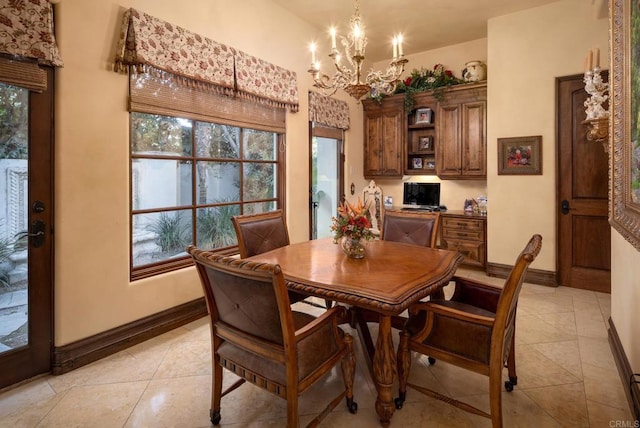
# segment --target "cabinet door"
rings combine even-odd
[[[486,107],[486,101],[478,101],[463,104],[462,109],[463,116],[462,123],[462,175],[469,177],[486,177],[486,131],[485,127]]]
[[[382,119],[382,128],[383,132],[382,145],[382,154],[383,176],[400,176],[403,174],[402,147],[404,141],[402,137],[404,126],[403,110],[396,110],[394,111],[384,111]]]
[[[379,114],[368,114],[364,119],[365,126],[364,147],[364,173],[365,177],[370,176],[378,176],[382,174],[383,166],[381,152],[383,137],[383,118],[381,113]]]
[[[440,105],[438,109],[437,127],[438,143],[436,146],[436,165],[437,175],[441,177],[456,177],[461,175],[461,147],[460,143],[461,137],[461,123],[462,117],[460,104],[452,104],[450,105]]]

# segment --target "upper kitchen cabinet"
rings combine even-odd
[[[455,86],[445,92],[443,100],[438,104],[436,117],[437,141],[435,154],[436,158],[436,171],[438,176],[443,179],[486,179],[486,138],[487,98],[486,82],[478,84]]]
[[[384,98],[381,102],[370,99],[366,99],[362,101],[364,112],[364,178],[385,177],[403,177],[403,153],[405,125],[404,104],[404,96],[400,94]]]

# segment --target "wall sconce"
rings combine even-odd
[[[583,80],[585,84],[585,91],[590,95],[584,103],[586,114],[586,119],[581,123],[587,126],[587,132],[586,137],[588,141],[597,142],[601,142],[604,148],[605,152],[608,152],[609,128],[609,111],[605,110],[602,104],[609,99],[609,84],[602,81],[599,57],[601,51],[597,48],[589,52],[588,56],[585,59],[585,72]],[[593,66],[595,53],[595,67]]]

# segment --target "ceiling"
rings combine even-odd
[[[375,62],[391,58],[391,38],[398,33],[402,33],[404,37],[404,54],[409,55],[425,51],[487,37],[487,22],[490,18],[552,3],[559,0],[456,0],[452,1],[416,0],[360,0],[360,13],[365,26],[368,43],[366,49],[367,60]],[[330,44],[328,30],[331,25],[335,26],[341,35],[345,35],[348,29],[349,20],[354,11],[355,2],[351,0],[271,0],[315,27],[320,31],[327,31],[326,40],[317,40],[320,54],[328,53]],[[595,13],[607,13],[606,0],[588,0],[594,5]],[[311,40],[303,42],[308,44]]]

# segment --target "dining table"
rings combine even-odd
[[[375,408],[382,426],[388,427],[395,409],[392,389],[396,368],[396,355],[392,335],[392,326],[399,326],[392,321],[397,319],[411,304],[428,296],[432,298],[444,298],[443,287],[449,283],[463,257],[457,252],[383,240],[373,240],[365,242],[365,256],[361,259],[354,259],[344,254],[340,246],[331,237],[294,243],[249,258],[249,260],[280,265],[288,289],[347,305],[352,309],[351,325],[358,328],[359,337],[366,342],[369,331],[365,324],[373,313],[378,323],[378,333],[375,345],[365,343],[365,352],[377,391]]]

